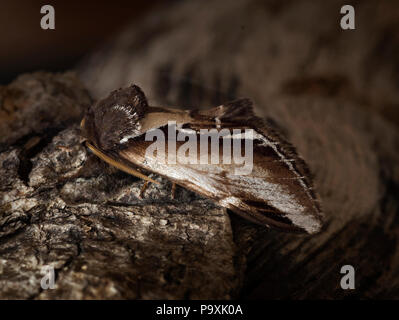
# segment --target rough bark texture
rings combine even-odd
[[[26,114],[34,101],[43,110],[54,111],[53,100],[61,106],[71,105],[83,107],[91,100],[79,83],[68,75],[27,75],[0,91],[0,101],[16,101],[17,97],[6,93],[17,84],[27,99],[20,103],[21,116],[32,121],[29,131],[22,125],[10,131],[6,120],[0,122],[0,132],[10,132],[1,140],[0,167],[0,298],[235,298],[399,298],[399,199],[399,138],[397,127],[399,45],[397,4],[393,2],[363,1],[355,4],[357,30],[343,32],[339,27],[341,1],[240,1],[185,1],[161,10],[134,24],[124,34],[79,66],[79,75],[94,97],[104,96],[111,90],[134,82],[143,88],[151,104],[209,107],[239,96],[252,97],[259,114],[270,118],[297,148],[312,170],[325,212],[325,227],[321,233],[312,237],[287,234],[255,226],[199,197],[180,188],[176,200],[169,200],[170,184],[152,185],[142,200],[138,198],[141,181],[109,168],[85,150],[80,141],[75,116],[65,118],[57,124],[33,125],[42,118]],[[45,265],[54,265],[57,277],[55,290],[40,290],[41,267]],[[340,268],[346,264],[353,265],[356,271],[356,290],[342,290]],[[72,79],[65,85],[73,95],[61,95],[48,89],[67,78]],[[33,94],[39,90],[28,86],[32,81],[42,85],[43,95],[52,98],[41,100]],[[56,108],[61,116],[63,108]]]
[[[84,110],[92,101],[83,85],[77,80],[73,73],[67,73],[61,76],[40,72],[34,76],[28,75],[23,75],[18,78],[8,86],[0,86],[0,150],[15,143],[25,142],[34,136],[51,131],[58,130],[62,127],[66,127],[70,123],[75,122],[81,118]]]

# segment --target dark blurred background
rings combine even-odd
[[[102,1],[88,0],[50,1],[28,0],[8,1],[2,0],[0,6],[0,84],[7,84],[19,74],[38,70],[61,71],[72,68],[78,60],[122,29],[127,23],[140,18],[149,10],[157,6],[162,1],[156,0],[149,1],[141,0],[124,0]],[[40,8],[47,4],[54,6],[55,10],[55,30],[41,30],[40,21],[43,16],[40,12]]]
[[[281,45],[281,53],[289,54],[295,41],[290,41],[291,37],[305,36],[311,42],[303,42],[300,47],[293,50],[309,50],[309,60],[304,64],[306,68],[299,69],[294,73],[299,76],[315,73],[331,73],[332,71],[319,70],[317,62],[314,62],[315,70],[311,70],[309,62],[315,59],[318,53],[327,53],[324,57],[335,62],[328,64],[337,75],[341,72],[350,74],[349,78],[357,78],[354,82],[363,96],[362,100],[364,105],[378,105],[378,110],[382,110],[383,115],[394,122],[399,123],[396,93],[381,80],[389,76],[396,80],[398,67],[395,61],[399,51],[397,14],[399,1],[379,1],[375,0],[361,1],[351,1],[352,5],[357,6],[356,20],[357,30],[344,32],[338,28],[340,6],[347,2],[339,0],[331,0],[323,2],[325,9],[318,12],[319,0],[307,0],[301,1],[309,10],[295,13],[296,18],[280,17],[280,13],[296,5],[294,0],[253,0],[248,7],[247,12],[241,12],[242,20],[250,12],[266,12],[273,13],[265,23],[261,22],[255,30],[265,28],[262,41],[275,51]],[[96,52],[128,26],[140,25],[139,21],[149,14],[154,18],[153,23],[157,25],[157,17],[161,20],[163,9],[177,3],[186,3],[190,1],[168,0],[155,0],[151,1],[139,0],[100,0],[71,1],[23,0],[13,1],[1,0],[0,5],[0,85],[8,84],[20,74],[41,70],[56,72],[70,70],[80,62],[85,61],[84,57],[92,52]],[[40,8],[47,3],[55,7],[55,30],[43,30],[39,27],[42,16]],[[249,27],[242,24],[238,32],[233,28],[231,32],[232,48],[236,46],[234,38],[238,34],[244,34],[248,37],[254,33]],[[266,29],[276,27],[286,34],[286,39],[273,37],[274,32]],[[95,97],[97,92],[86,80],[85,84]],[[267,79],[279,79],[279,74],[268,74]],[[280,71],[284,78],[289,76],[288,69]],[[322,47],[326,49],[318,51],[306,46]],[[301,61],[299,53],[297,58],[291,58],[290,62]],[[191,18],[187,18],[185,25],[191,25]],[[129,54],[140,52],[139,46]],[[280,70],[280,66],[275,65],[270,68]],[[237,21],[232,22],[232,26],[241,24]],[[212,11],[206,11],[205,15],[212,15]],[[287,88],[295,91],[295,85]],[[214,30],[223,28],[218,24]],[[148,28],[155,33],[160,30]],[[268,81],[267,86],[273,86],[272,82]],[[251,24],[252,19],[248,19],[247,25]],[[228,44],[229,37],[223,37]],[[113,87],[121,84],[114,82]],[[212,6],[217,7],[218,0]],[[221,12],[228,12],[228,7]],[[134,80],[141,79],[138,75]],[[377,61],[380,67],[375,67]],[[297,26],[291,28],[292,23]],[[333,60],[335,54],[338,58]],[[208,59],[212,57],[210,52]]]

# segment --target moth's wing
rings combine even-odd
[[[230,126],[235,127],[236,125],[245,123],[247,128],[252,128],[262,136],[262,140],[257,140],[257,147],[254,148],[254,154],[258,155],[270,151],[270,155],[274,158],[273,162],[281,163],[282,167],[282,171],[278,170],[274,171],[276,180],[282,180],[287,173],[287,168],[290,174],[288,181],[293,178],[295,186],[291,186],[296,198],[299,198],[305,209],[306,214],[295,217],[291,215],[291,219],[299,220],[303,218],[303,223],[307,220],[306,215],[309,219],[309,224],[314,226],[314,232],[321,228],[323,215],[318,194],[314,189],[313,176],[308,166],[297,152],[296,148],[281,135],[277,130],[278,124],[274,123],[271,125],[255,115],[251,99],[239,99],[218,107],[224,111],[220,117],[222,127]],[[261,167],[268,164],[259,159],[256,164]],[[208,116],[213,116],[211,112]]]
[[[300,163],[300,158],[293,151],[292,147],[284,141],[277,140],[275,133],[269,135],[268,129],[259,118],[252,116],[245,118],[249,111],[240,107],[245,112],[237,113],[220,113],[220,107],[213,109],[215,114],[206,114],[200,112],[192,115],[193,121],[185,124],[183,130],[189,128],[198,131],[198,129],[211,129],[218,125],[223,128],[244,130],[249,128],[254,130],[255,134],[253,141],[253,165],[252,172],[246,176],[235,170],[242,166],[233,164],[182,164],[182,155],[177,154],[177,164],[172,164],[167,161],[161,161],[153,154],[146,154],[146,150],[152,145],[152,141],[145,141],[144,135],[131,140],[126,149],[120,151],[119,156],[133,164],[166,177],[176,183],[205,196],[213,199],[223,206],[232,210],[246,218],[263,225],[272,226],[283,230],[316,233],[321,228],[321,215],[318,203],[309,181],[296,166],[296,162]],[[197,159],[199,163],[200,139],[197,135]],[[220,158],[222,157],[223,139],[219,138],[219,145]],[[177,151],[185,142],[176,142]],[[167,128],[162,128],[166,137]],[[212,119],[216,113],[217,120]],[[242,117],[248,121],[243,122]],[[239,118],[239,121],[232,120]]]

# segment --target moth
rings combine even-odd
[[[322,212],[318,198],[313,188],[312,179],[307,165],[298,155],[294,147],[254,113],[252,102],[248,99],[238,99],[207,110],[183,110],[164,107],[149,106],[145,95],[138,86],[133,85],[129,87],[112,91],[109,96],[93,104],[87,111],[81,122],[81,131],[87,147],[96,155],[111,165],[149,182],[159,183],[148,177],[149,172],[165,177],[176,184],[212,199],[220,205],[255,223],[289,232],[315,233],[319,231],[322,225]],[[232,132],[249,130],[253,133],[251,137],[242,135],[242,147],[251,138],[252,150],[252,171],[247,175],[234,174],[238,164],[232,163],[202,164],[177,162],[172,164],[158,160],[158,153],[149,154],[146,152],[153,142],[146,139],[146,134],[156,129],[166,133],[165,143],[167,148],[173,144],[177,149],[187,142],[173,140],[169,135],[169,122],[175,123],[177,132],[195,132],[197,141],[201,141],[201,135],[204,129],[226,129]],[[224,137],[217,139],[221,151]]]

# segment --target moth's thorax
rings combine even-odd
[[[140,119],[144,117],[148,107],[147,101],[144,94],[139,87],[133,85],[127,88],[116,90],[110,93],[110,95],[94,104],[86,113],[84,125],[85,128],[84,133],[87,139],[92,141],[100,148],[104,150],[114,150],[129,137],[137,136],[141,131]]]

